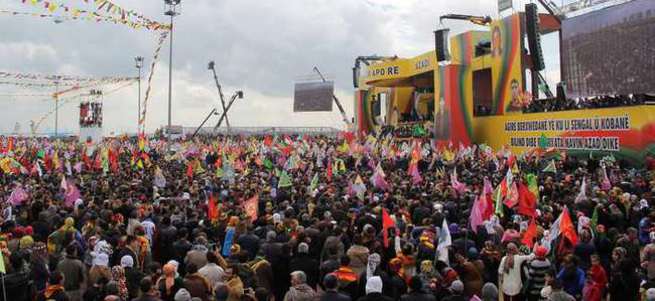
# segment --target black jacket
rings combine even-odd
[[[351,297],[348,296],[344,294],[334,291],[326,291],[320,299],[320,301],[352,301]]]
[[[408,294],[406,294],[401,297],[401,301],[436,301],[436,297],[434,295],[420,291],[421,292],[412,292]]]
[[[387,296],[385,296],[380,293],[373,293],[369,294],[365,295],[367,296],[360,297],[357,301],[393,301],[393,299]]]
[[[318,282],[319,272],[319,265],[318,260],[312,258],[306,254],[299,254],[290,261],[289,267],[289,271],[302,271],[306,274],[307,278],[307,283],[310,287],[315,288]]]

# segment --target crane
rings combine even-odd
[[[218,80],[217,74],[215,70],[215,62],[211,60],[208,64],[208,69],[212,71],[216,86],[217,86],[219,96],[224,114],[225,114],[226,123],[229,131],[230,125],[228,117],[227,119],[226,111],[227,109],[224,97],[222,90],[222,88]]]
[[[441,24],[443,20],[443,19],[464,20],[469,21],[475,24],[483,26],[487,26],[492,23],[492,18],[489,16],[474,16],[470,15],[452,14],[446,14],[448,15],[444,15],[439,18]]]

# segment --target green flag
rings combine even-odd
[[[280,177],[279,176],[278,188],[290,187],[292,184],[290,176],[285,172],[287,171],[282,171]]]
[[[498,186],[495,190],[492,195],[492,198],[495,202],[495,212],[499,217],[503,217],[503,202],[502,204],[503,199],[502,194],[501,185],[498,185]]]
[[[527,175],[528,190],[532,192],[535,196],[537,200],[538,203],[539,199],[539,190],[537,180],[537,176],[531,173]]]
[[[413,136],[416,137],[422,137],[426,135],[426,132],[421,125],[418,124],[414,126],[413,131]]]
[[[265,158],[263,164],[265,167],[265,168],[269,170],[273,168],[273,163],[267,158]]]
[[[309,188],[310,192],[315,190],[318,185],[319,178],[318,177],[318,173],[315,173],[315,174],[312,180],[311,180]]]
[[[552,161],[543,169],[543,172],[550,172],[555,173],[557,172],[556,165],[554,160],[550,160]]]
[[[41,159],[44,159],[45,155],[45,151],[41,149],[41,151],[40,149],[37,153],[37,157]]]
[[[4,260],[2,252],[0,252],[0,273],[5,274],[6,274],[5,263],[4,265]]]
[[[538,144],[540,148],[545,149],[548,147],[548,137],[543,133],[542,133],[539,139]]]

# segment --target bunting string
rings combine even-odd
[[[147,108],[148,101],[150,97],[152,88],[152,82],[153,76],[155,72],[155,68],[159,58],[160,52],[164,42],[167,38],[169,33],[168,31],[163,31],[160,35],[157,46],[154,52],[147,83],[147,87],[144,99],[143,99],[141,116],[139,120],[139,126],[144,134],[145,132],[145,124],[146,120]]]
[[[0,78],[7,78],[31,80],[51,81],[54,86],[57,81],[60,85],[64,82],[68,82],[72,81],[79,82],[102,82],[106,84],[120,83],[126,81],[133,81],[138,79],[138,77],[118,77],[114,76],[96,77],[83,76],[65,75],[49,75],[26,73],[14,73],[10,72],[0,71]],[[73,86],[77,84],[71,84]]]
[[[133,10],[127,10],[107,0],[92,0],[95,11],[71,7],[62,1],[42,0],[20,0],[21,3],[42,7],[47,10],[49,14],[36,14],[20,12],[10,12],[16,15],[28,15],[42,17],[58,18],[58,21],[70,20],[103,21],[112,23],[125,25],[134,29],[139,29],[143,28],[155,31],[162,30],[166,31],[170,29],[170,25],[157,22],[152,20]],[[84,0],[85,4],[90,1]]]

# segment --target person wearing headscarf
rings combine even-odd
[[[395,300],[387,296],[382,294],[383,288],[383,283],[380,277],[374,276],[367,280],[366,281],[366,295],[359,298],[357,301],[390,301]]]
[[[69,217],[64,220],[64,224],[57,230],[48,236],[47,242],[48,252],[51,254],[59,255],[58,254],[63,251],[63,250],[66,245],[74,240],[77,233],[78,233],[74,226],[74,219],[71,217]]]
[[[114,266],[112,269],[112,279],[117,282],[118,290],[118,295],[121,299],[122,300],[128,300],[129,298],[129,293],[124,268],[121,266]]]
[[[92,261],[92,265],[88,272],[87,286],[91,287],[97,283],[99,279],[104,277],[108,280],[112,279],[111,269],[108,267],[109,259],[108,255],[103,253],[95,254],[93,253],[94,257]]]
[[[483,285],[480,298],[484,301],[497,301],[499,292],[495,284],[488,282]]]
[[[501,290],[504,295],[504,300],[509,301],[518,300],[523,285],[521,277],[521,266],[524,261],[534,258],[534,255],[518,255],[518,247],[513,243],[508,243],[507,248],[507,255],[502,258],[498,269],[499,281]]]
[[[179,277],[176,276],[176,266],[170,263],[168,263],[163,266],[162,270],[163,274],[160,279],[157,280],[156,286],[160,293],[160,296],[163,301],[174,301],[175,294],[184,287],[183,280]]]

